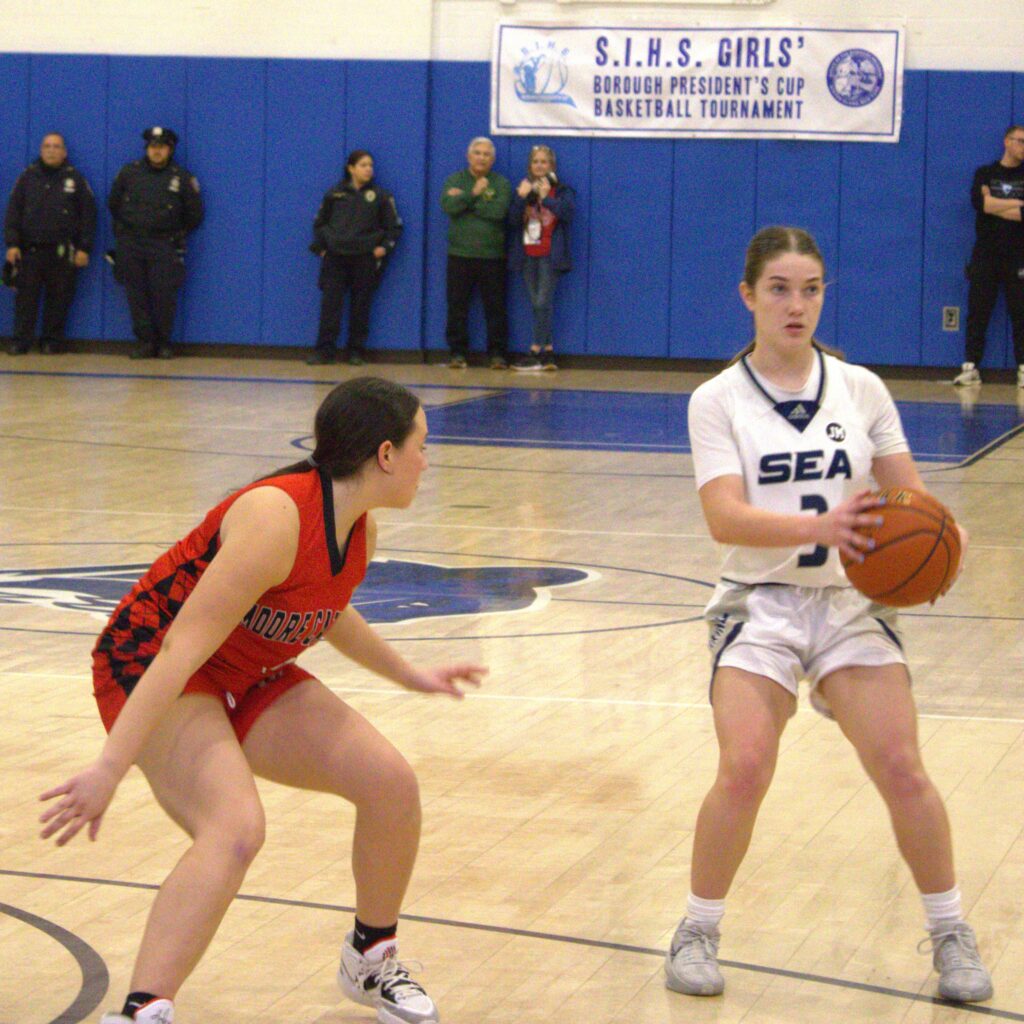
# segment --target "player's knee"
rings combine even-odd
[[[377,767],[376,773],[381,795],[395,812],[403,816],[420,815],[420,798],[418,780],[412,768],[402,756],[396,752],[391,756],[387,757]]]
[[[876,759],[875,774],[879,787],[886,796],[901,800],[913,800],[923,795],[929,787],[930,783],[916,750],[905,748],[898,748],[881,752]]]
[[[746,804],[759,803],[767,791],[774,771],[775,756],[773,751],[753,745],[740,750],[730,751],[727,757],[723,757],[719,773],[720,781],[726,793],[733,802]]]
[[[251,864],[264,844],[266,827],[264,811],[258,803],[251,807],[235,809],[230,819],[221,824],[221,840],[228,852],[233,864],[244,869]]]

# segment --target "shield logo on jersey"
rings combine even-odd
[[[826,429],[826,433],[829,439],[835,442],[841,442],[845,440],[846,436],[845,428],[841,424],[834,422],[830,422]]]
[[[434,617],[520,611],[548,602],[550,588],[574,585],[595,578],[595,574],[581,569],[548,566],[532,567],[497,565],[452,568],[414,560],[382,559],[372,561],[352,603],[370,623],[395,623]],[[53,569],[0,571],[0,605],[31,605],[52,610],[85,612],[106,620],[122,598],[149,567],[148,563]]]

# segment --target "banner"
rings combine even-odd
[[[491,90],[491,131],[495,134],[572,135],[595,137],[749,138],[898,142],[901,128],[904,26],[887,23],[870,28],[763,27],[613,27],[499,23],[495,28]]]

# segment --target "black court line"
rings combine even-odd
[[[915,992],[765,965],[722,959],[719,963],[725,967],[832,987],[883,995],[914,1002],[953,1008],[961,1011],[1008,1020],[1024,1022],[1024,1014],[985,1006],[960,1003]],[[447,927],[554,942],[660,958],[665,956],[665,950],[583,937],[445,918],[402,913],[401,920]],[[157,891],[160,885],[107,879],[0,869],[0,875]],[[355,913],[355,908],[350,906],[239,893],[235,898],[241,901],[338,913]]]
[[[98,953],[82,939],[54,923],[23,910],[0,902],[0,913],[21,921],[41,931],[62,945],[74,958],[82,974],[82,984],[74,1000],[64,1011],[52,1020],[49,1024],[78,1024],[83,1021],[96,1009],[109,988],[109,974],[105,963]],[[8,874],[17,874],[26,877],[47,877],[18,872],[2,872]]]
[[[951,470],[971,467],[993,452],[1018,436],[1024,431],[1024,423],[1021,423],[982,447],[960,462],[953,465],[937,468],[934,472],[946,472]]]

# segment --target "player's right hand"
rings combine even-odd
[[[875,526],[882,526],[883,519],[870,511],[885,503],[873,491],[861,491],[823,515],[817,517],[816,521],[820,534],[819,543],[831,547],[837,547],[844,557],[859,562],[863,561],[863,552],[872,550],[875,541],[860,531]]]
[[[56,841],[58,846],[66,845],[87,823],[89,839],[95,841],[105,812],[120,781],[120,776],[105,762],[98,760],[63,784],[41,794],[39,800],[44,801],[61,798],[41,815],[39,821],[45,825],[39,836],[45,840],[63,829]]]

